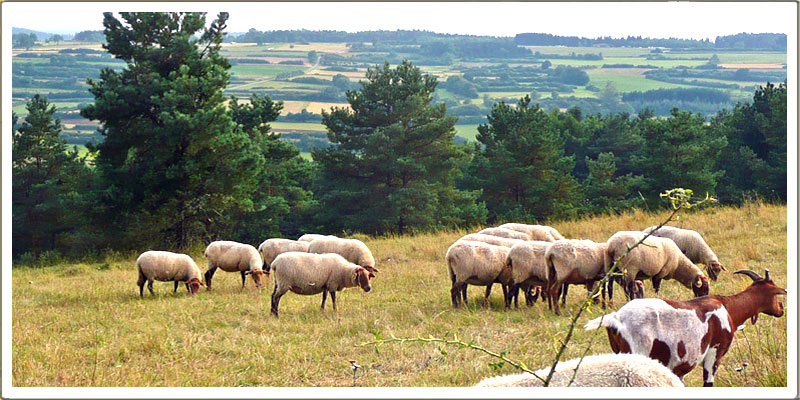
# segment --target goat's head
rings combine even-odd
[[[360,288],[366,292],[370,292],[371,290],[370,277],[374,277],[373,273],[362,267],[354,269],[354,280]]]
[[[708,296],[710,289],[710,284],[708,279],[705,275],[699,274],[695,278],[692,282],[692,290],[695,296],[695,297]]]
[[[721,271],[728,271],[719,261],[710,261],[706,266],[707,271],[708,275],[711,279],[711,280],[716,281],[718,276]]]
[[[261,269],[257,270],[246,271],[244,275],[250,275],[258,288],[262,286],[261,278],[261,274],[269,276],[269,269],[263,270],[264,269]]]
[[[191,278],[187,283],[189,287],[190,291],[192,295],[196,294],[199,290],[201,286],[205,286],[202,281],[198,278]]]
[[[757,293],[756,300],[759,304],[759,312],[776,317],[781,317],[784,313],[784,306],[778,296],[787,294],[786,289],[778,287],[771,279],[769,270],[765,268],[765,277],[762,277],[756,273],[749,270],[740,270],[733,273],[738,274],[744,274],[751,278],[753,282],[747,290],[752,290]],[[751,317],[751,322],[755,323],[758,316],[758,312]]]

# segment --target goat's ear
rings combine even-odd
[[[751,319],[750,318],[752,324],[755,324],[758,318],[758,314],[756,314],[752,316]]]

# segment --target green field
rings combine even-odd
[[[325,126],[320,123],[291,122],[270,122],[269,124],[273,129],[280,130],[291,130],[314,131],[325,132],[326,130]]]
[[[657,81],[647,79],[642,76],[617,74],[607,72],[602,69],[588,71],[591,80],[590,84],[602,89],[608,81],[614,82],[618,91],[621,92],[642,91],[666,88],[673,88],[682,87],[686,88],[692,86]]]
[[[247,65],[236,65],[231,68],[231,73],[234,75],[250,76],[269,77],[274,77],[282,73],[305,70],[307,68],[300,66],[274,65],[264,65],[251,64]]]
[[[189,297],[182,286],[172,295],[172,283],[155,282],[155,294],[139,299],[134,261],[138,252],[109,254],[83,263],[48,262],[44,268],[17,266],[12,270],[12,385],[21,386],[353,386],[350,359],[361,365],[355,384],[359,386],[469,386],[488,376],[517,372],[508,364],[495,371],[488,364],[498,360],[480,352],[430,344],[392,344],[362,347],[356,345],[381,337],[459,337],[537,369],[549,364],[566,332],[569,319],[587,293],[582,287],[572,287],[562,316],[556,316],[542,303],[504,311],[500,287],[494,289],[488,309],[480,305],[484,289],[470,287],[469,308],[454,310],[450,303],[450,284],[443,258],[448,246],[467,231],[375,238],[359,237],[371,248],[380,271],[369,294],[353,288],[338,293],[336,312],[330,306],[320,311],[320,296],[285,295],[280,303],[280,319],[269,315],[270,283],[258,291],[250,280],[242,290],[238,274],[216,272],[213,290]],[[678,225],[700,231],[728,269],[711,287],[711,294],[735,294],[749,285],[749,278],[731,273],[746,267],[762,274],[767,267],[778,285],[786,287],[787,239],[787,207],[750,204],[742,208],[717,208],[684,214]],[[717,373],[714,386],[785,386],[787,382],[787,319],[761,315],[756,325],[748,324],[737,334]],[[551,224],[566,236],[603,241],[616,231],[638,229],[660,222],[666,216],[638,212],[620,216],[588,218]],[[581,330],[584,323],[604,312],[596,305],[580,318],[565,359],[577,358],[592,344],[588,354],[610,353],[606,332]],[[647,297],[691,299],[691,291],[672,280],[665,280],[657,297],[646,282]],[[702,369],[697,367],[684,378],[686,386],[702,386]],[[206,270],[201,246],[188,252]],[[615,290],[615,309],[625,303],[620,290]],[[747,362],[744,372],[735,371]]]

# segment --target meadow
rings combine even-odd
[[[497,360],[476,351],[426,344],[356,346],[379,337],[460,337],[538,369],[550,363],[574,313],[587,293],[582,287],[572,287],[563,316],[556,316],[542,303],[504,311],[500,287],[495,286],[488,309],[480,304],[484,288],[471,287],[468,308],[452,310],[444,256],[447,247],[467,230],[374,238],[356,235],[371,248],[380,271],[369,294],[352,287],[337,295],[338,311],[319,309],[321,296],[301,296],[290,293],[282,297],[280,319],[269,314],[271,282],[258,291],[250,280],[242,290],[238,274],[218,272],[212,289],[190,297],[182,286],[173,295],[172,283],[156,282],[155,294],[139,298],[134,261],[139,252],[107,253],[85,262],[44,261],[42,267],[16,265],[12,272],[12,381],[14,386],[352,386],[354,381],[349,359],[362,365],[354,384],[360,386],[470,386],[487,376],[517,372],[507,365],[496,371],[488,365]],[[761,274],[768,268],[778,286],[786,287],[787,239],[787,206],[751,203],[740,208],[722,207],[682,213],[675,225],[700,231],[728,269],[711,287],[711,294],[735,294],[749,285],[751,279],[731,272],[747,267]],[[764,316],[738,333],[716,376],[715,386],[786,386],[787,319]],[[664,220],[667,214],[637,211],[621,215],[589,217],[571,221],[555,221],[550,224],[568,237],[604,241],[618,230],[639,230]],[[564,358],[578,358],[590,344],[589,355],[611,352],[604,332],[577,329]],[[692,292],[673,281],[664,281],[659,298],[689,299]],[[702,386],[702,369],[696,368],[683,379],[687,386]],[[580,326],[604,311],[595,305],[579,319]],[[205,269],[201,245],[188,252]],[[624,304],[621,290],[616,290],[614,309]],[[646,283],[647,297],[654,297],[650,284]]]

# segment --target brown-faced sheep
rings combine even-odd
[[[591,289],[596,281],[601,280],[607,270],[606,243],[597,243],[590,240],[576,240],[565,239],[554,242],[548,249],[545,256],[548,272],[548,286],[547,290],[548,304],[559,315],[558,299],[562,289],[562,285],[569,284],[581,284],[586,285],[587,289]],[[605,307],[605,286],[602,290],[603,307]]]
[[[499,226],[499,227],[513,230],[525,233],[529,236],[529,240],[545,241],[552,242],[559,240],[565,239],[565,237],[552,227],[544,225],[533,225],[517,223],[507,223]]]
[[[186,282],[187,288],[192,295],[197,293],[200,286],[204,286],[200,279],[201,273],[200,269],[191,257],[185,254],[181,254],[164,251],[146,251],[139,256],[136,261],[138,273],[138,279],[137,284],[139,287],[140,297],[143,297],[143,293],[144,283],[147,282],[148,289],[154,296],[153,285],[154,280],[175,282],[175,292],[179,281]]]
[[[607,255],[609,259],[609,264],[621,258],[617,263],[617,271],[628,271],[623,280],[626,294],[630,298],[642,298],[642,293],[636,293],[634,279],[652,279],[654,288],[657,294],[662,279],[675,279],[686,287],[691,288],[696,297],[708,295],[710,286],[709,281],[702,271],[685,256],[671,239],[649,236],[642,244],[631,250],[629,254],[625,256],[628,250],[645,237],[646,233],[635,231],[622,231],[614,234],[608,240]],[[608,288],[613,295],[613,285]]]
[[[240,272],[243,287],[245,286],[246,276],[250,275],[253,279],[257,287],[261,288],[261,274],[269,275],[269,270],[262,270],[262,262],[261,257],[257,249],[251,245],[230,241],[216,241],[209,244],[206,249],[204,254],[208,261],[208,269],[204,275],[209,290],[211,289],[213,276],[217,268],[227,272]]]
[[[353,263],[368,269],[371,273],[380,272],[375,267],[375,260],[369,248],[362,242],[356,239],[347,239],[330,236],[317,238],[310,242],[307,252],[312,253],[322,254],[327,253],[333,253],[341,255],[347,260]]]
[[[308,241],[296,241],[288,239],[276,238],[272,238],[266,240],[259,245],[258,249],[263,259],[263,270],[268,271],[271,263],[279,254],[290,251],[307,252],[310,242]]]
[[[683,387],[681,380],[667,368],[657,361],[641,355],[633,354],[600,354],[571,360],[558,363],[549,385],[555,387]],[[542,387],[544,382],[529,373],[516,374],[486,378],[479,382],[475,387]],[[533,372],[538,376],[544,379],[549,375],[550,367]]]
[[[303,295],[323,294],[321,308],[324,309],[327,294],[330,293],[334,310],[336,310],[336,292],[349,287],[359,287],[366,292],[371,292],[370,278],[375,276],[365,268],[352,263],[336,253],[317,254],[298,252],[286,252],[277,256],[271,265],[275,283],[271,305],[271,311],[277,318],[280,298],[288,291]]]
[[[669,226],[662,226],[656,230],[657,226],[652,226],[642,231],[645,233],[650,233],[654,236],[669,238],[675,242],[680,250],[695,264],[704,264],[710,278],[716,282],[719,273],[726,269],[720,262],[717,256],[699,233],[693,230],[685,229]]]
[[[509,248],[476,241],[463,241],[459,240],[449,247],[446,254],[446,260],[452,285],[451,290],[451,299],[454,307],[458,307],[460,294],[466,306],[467,300],[467,285],[487,286],[483,304],[488,305],[488,298],[491,292],[491,288],[494,283],[502,283],[504,294],[504,303],[507,303],[508,289],[507,285],[511,282],[511,270],[508,266],[508,258]]]

